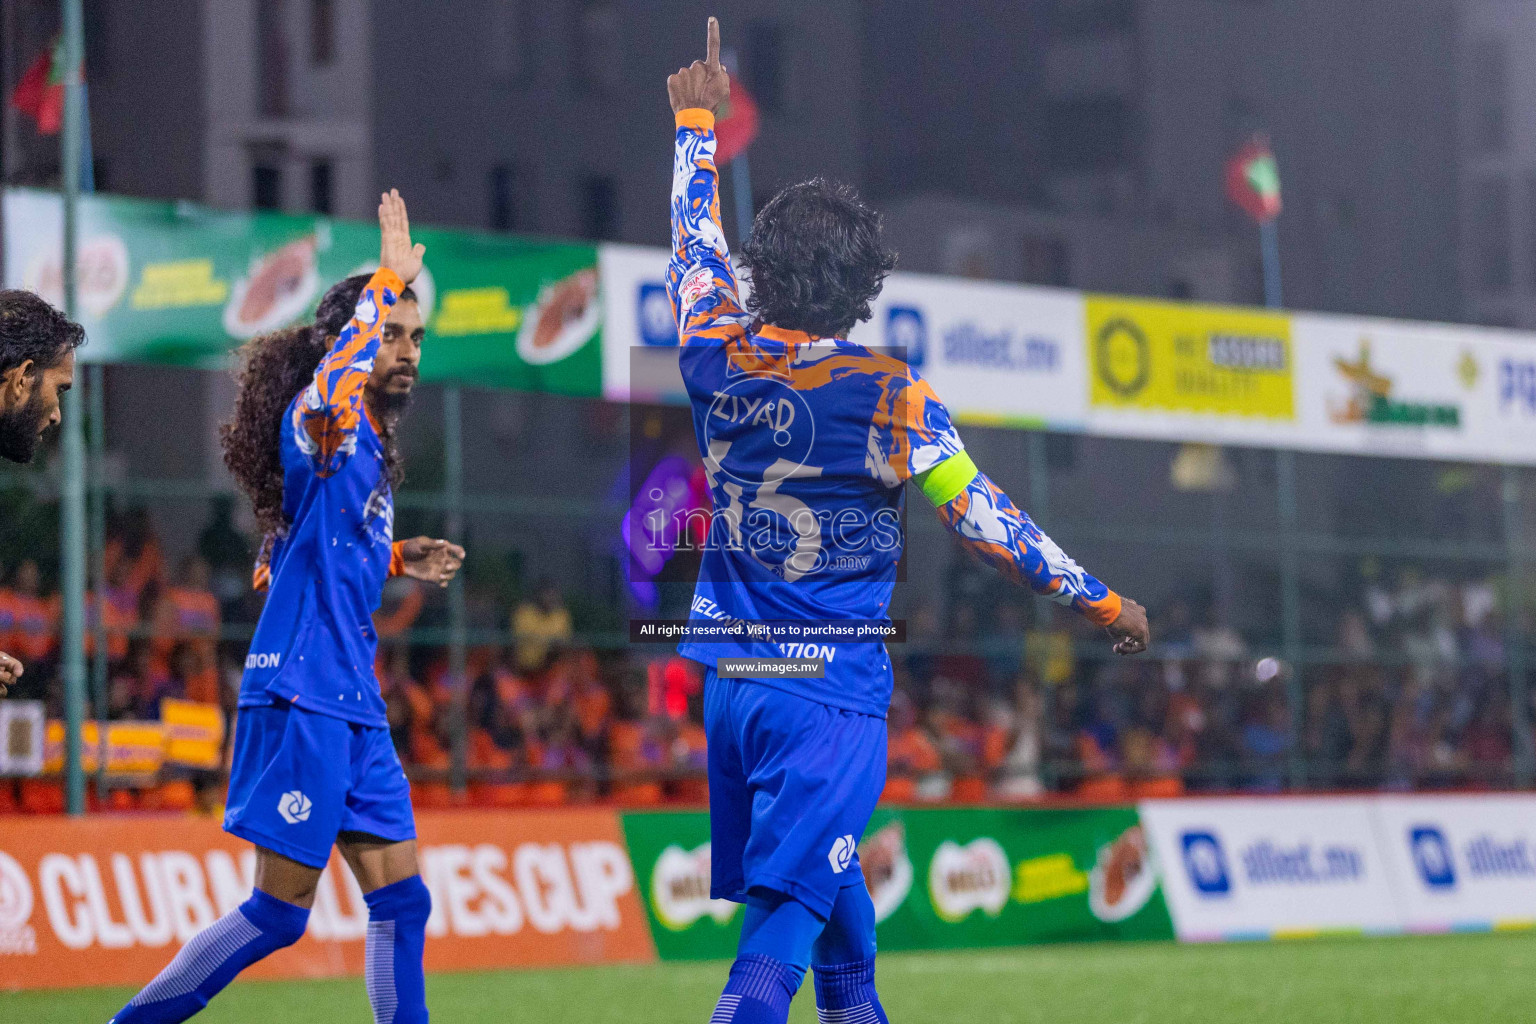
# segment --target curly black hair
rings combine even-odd
[[[741,255],[751,275],[752,291],[745,305],[759,323],[805,332],[818,337],[845,337],[854,325],[871,317],[871,303],[881,290],[883,280],[896,266],[896,255],[881,244],[881,215],[863,203],[851,187],[818,178],[785,188],[759,211]]]
[[[62,361],[66,353],[83,345],[85,341],[84,327],[67,318],[50,304],[30,291],[8,289],[0,291],[0,374],[30,359],[40,370],[52,368]]]
[[[321,299],[314,324],[295,326],[255,337],[239,350],[238,393],[232,418],[219,431],[225,465],[250,499],[259,527],[267,534],[281,533],[289,525],[283,510],[284,472],[281,461],[281,440],[284,415],[295,396],[308,386],[332,343],[350,321],[371,274],[357,274],[336,284]],[[397,489],[404,479],[403,462],[395,441],[395,421],[384,419],[382,436],[390,485]],[[408,287],[401,294],[401,301],[417,299]]]

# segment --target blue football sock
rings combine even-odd
[[[812,963],[833,965],[854,963],[873,958],[876,954],[875,913],[872,901],[866,886],[860,884],[841,887],[825,927],[816,938],[812,951]]]
[[[814,977],[818,1019],[823,1024],[888,1024],[888,1019],[877,995],[874,984],[875,961],[873,957],[864,961],[838,965],[817,964],[814,969]]]
[[[366,987],[376,1024],[426,1024],[429,1018],[424,989],[423,952],[426,926],[431,910],[430,892],[418,874],[365,894],[369,915],[365,959]]]
[[[732,966],[727,982],[709,1024],[786,1024],[789,1007],[804,978],[810,958],[811,945],[826,923],[801,903],[782,894],[768,890],[754,889],[747,898],[737,959]]]
[[[820,1024],[888,1024],[888,1019],[878,998],[874,984],[875,960],[875,916],[868,890],[862,885],[843,887],[834,905],[827,926],[815,942],[813,956],[816,999]]]
[[[798,970],[801,980],[810,963],[813,944],[827,923],[799,901],[770,890],[756,889],[747,896],[742,932],[738,947],[738,956],[755,955],[771,959]]]
[[[770,957],[754,954],[741,954],[732,965],[727,983],[708,1024],[786,1024],[791,1002],[804,977],[804,969],[791,966]]]
[[[192,938],[167,967],[112,1018],[111,1024],[178,1024],[202,1010],[213,996],[229,984],[240,971],[279,949],[293,944],[304,934],[310,911],[257,890],[243,904]]]

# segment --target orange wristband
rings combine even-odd
[[[686,108],[675,113],[676,127],[681,128],[687,128],[702,131],[713,131],[715,127],[715,114],[711,111],[701,108]]]

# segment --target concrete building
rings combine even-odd
[[[1466,0],[1457,66],[1461,102],[1459,152],[1463,186],[1459,204],[1459,262],[1468,319],[1479,323],[1536,328],[1536,67],[1536,6],[1516,0]]]
[[[1273,4],[1186,0],[1047,0],[1023,5],[994,0],[968,6],[966,18],[914,0],[870,0],[865,27],[866,158],[869,192],[895,213],[914,268],[1144,293],[1256,302],[1262,297],[1257,231],[1225,198],[1222,170],[1229,154],[1254,131],[1267,131],[1279,159],[1286,208],[1280,223],[1287,306],[1449,320],[1461,314],[1455,252],[1457,175],[1455,137],[1455,6],[1441,0],[1292,0]],[[911,196],[968,199],[964,207]]]
[[[1532,322],[1536,248],[1520,239],[1536,136],[1513,111],[1531,109],[1513,25],[1536,20],[1519,0],[1291,0],[1270,4],[1222,0],[978,0],[960,12],[923,0],[723,0],[717,5],[742,78],[763,107],[763,132],[750,154],[755,197],[817,173],[856,183],[885,211],[905,268],[1170,296],[1253,302],[1261,297],[1257,231],[1224,197],[1223,162],[1253,130],[1269,132],[1280,164],[1286,208],[1280,222],[1287,304],[1297,308],[1507,323]],[[675,0],[164,0],[152,12],[123,0],[88,2],[94,133],[103,186],[114,192],[199,199],[217,205],[369,216],[379,187],[399,185],[422,223],[664,244],[669,122],[662,77],[702,52],[701,8]],[[56,3],[7,2],[8,82],[56,29]],[[45,180],[57,157],[11,117],[6,147],[13,180]]]

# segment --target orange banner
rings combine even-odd
[[[254,849],[206,819],[148,816],[97,816],[84,819],[0,817],[0,990],[144,983],[154,976],[192,936],[243,901],[252,889]],[[655,954],[617,814],[596,810],[431,812],[418,816],[422,872],[434,900],[424,955],[428,971],[654,960]],[[321,881],[305,939],[249,970],[249,976],[271,978],[361,975],[368,910],[340,856],[334,856]]]

